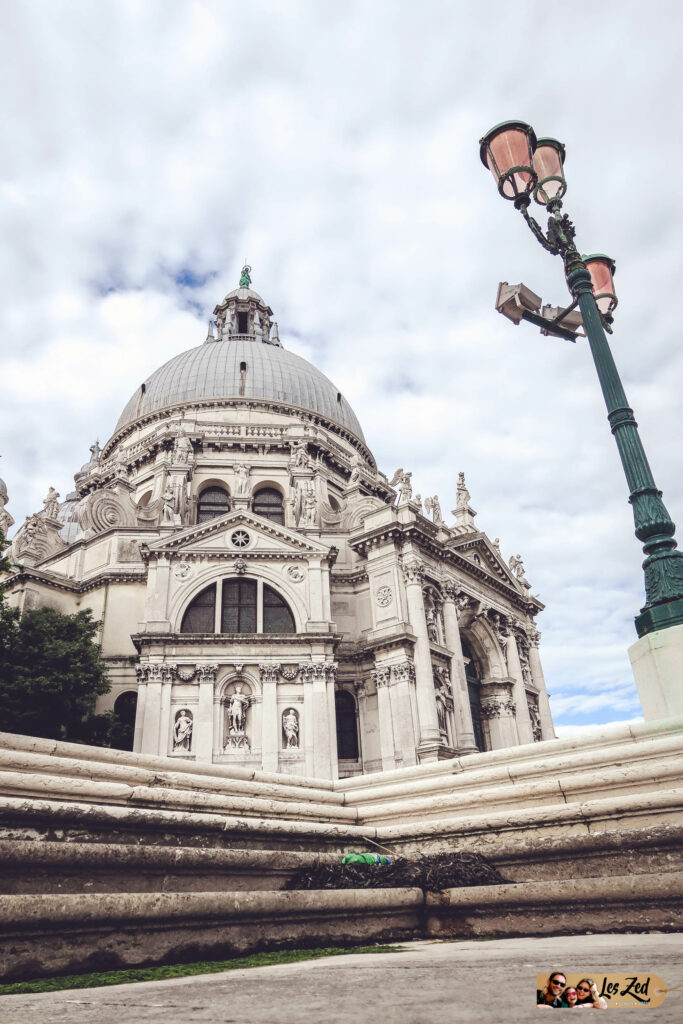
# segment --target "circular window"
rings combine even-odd
[[[244,548],[249,544],[250,538],[248,532],[242,529],[237,529],[231,535],[231,541],[234,546],[238,548]]]

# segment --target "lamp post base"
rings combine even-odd
[[[683,623],[647,633],[628,649],[629,656],[644,715],[646,721],[661,719],[683,715]],[[677,604],[683,605],[683,601],[678,600]]]
[[[654,632],[678,625],[683,624],[683,597],[671,601],[655,605],[642,611],[635,619],[636,630],[639,637],[643,637]]]

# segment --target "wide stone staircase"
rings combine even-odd
[[[683,805],[683,718],[600,730],[578,739],[553,741],[332,782],[0,734],[0,941],[4,979],[194,959],[221,958],[266,948],[342,945],[430,936],[538,935],[574,932],[672,930],[681,928]],[[297,868],[339,860],[344,852],[380,850],[401,858],[456,851],[483,853],[509,882],[427,893],[420,888],[282,891]]]

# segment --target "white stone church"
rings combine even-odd
[[[306,361],[282,347],[271,309],[253,289],[246,266],[238,287],[216,306],[206,342],[173,357],[136,389],[103,449],[96,443],[65,501],[51,487],[42,511],[27,518],[12,540],[8,599],[23,610],[47,605],[69,613],[88,607],[103,622],[101,642],[113,686],[97,707],[135,718],[135,751],[328,779],[385,770],[554,737],[533,617],[544,607],[531,594],[519,556],[504,563],[497,543],[476,529],[462,472],[453,523],[445,523],[437,497],[414,501],[409,471],[397,470],[391,481],[378,468],[352,408],[333,383]],[[5,487],[0,485],[0,526],[11,526]]]

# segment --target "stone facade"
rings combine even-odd
[[[99,709],[135,707],[135,751],[325,779],[392,769],[464,754],[553,738],[534,617],[543,606],[531,594],[519,555],[504,562],[498,544],[476,528],[463,473],[459,478],[454,522],[445,524],[438,497],[413,498],[410,473],[399,468],[391,480],[378,469],[351,408],[329,379],[281,346],[271,309],[245,284],[216,307],[205,344],[173,358],[136,390],[104,448],[95,444],[64,503],[51,487],[42,511],[28,518],[12,540],[12,560],[21,566],[8,580],[8,598],[23,610],[45,604],[69,613],[88,606],[103,623],[101,641],[113,685]]]

